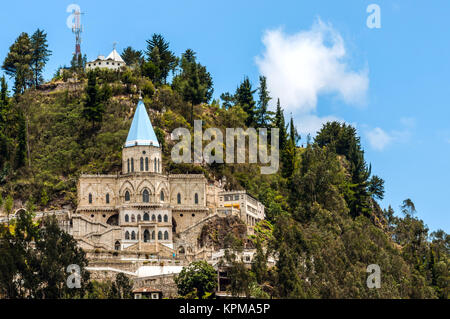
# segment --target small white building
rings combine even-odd
[[[112,52],[105,58],[103,55],[99,55],[96,60],[91,61],[86,63],[86,70],[92,70],[96,68],[105,68],[111,70],[117,70],[124,66],[126,66],[126,64],[120,55],[116,50],[115,47]]]
[[[223,210],[223,208],[228,208],[240,210],[240,217],[247,225],[252,227],[256,225],[256,223],[264,219],[265,219],[265,209],[264,205],[251,196],[245,191],[227,191],[219,192],[219,206],[218,210]]]

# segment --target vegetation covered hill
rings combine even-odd
[[[140,93],[143,97],[163,150],[164,166],[169,173],[202,172],[211,180],[225,180],[228,189],[245,188],[265,205],[268,222],[259,224],[253,240],[258,252],[252,270],[247,270],[231,254],[233,291],[237,294],[299,298],[449,298],[449,236],[441,230],[430,234],[423,222],[414,216],[414,203],[408,198],[401,208],[403,217],[395,216],[392,208],[383,211],[376,202],[384,197],[383,179],[371,175],[371,167],[366,163],[356,130],[350,126],[338,122],[327,123],[312,141],[308,136],[306,147],[298,147],[299,136],[291,120],[287,126],[279,99],[276,112],[267,111],[270,98],[263,76],[256,91],[247,77],[238,86],[235,93],[223,93],[220,101],[212,99],[213,81],[205,66],[197,63],[195,51],[188,50],[179,58],[175,56],[162,36],[154,35],[147,43],[147,50],[142,52],[129,48],[124,50],[123,57],[129,67],[118,71],[84,72],[83,60],[72,61],[71,67],[58,71],[50,82],[42,83],[37,64],[22,58],[24,51],[37,56],[35,47],[42,49],[42,34],[34,41],[22,34],[11,48],[3,67],[15,79],[14,94],[9,96],[5,80],[1,83],[0,106],[0,188],[4,212],[10,213],[13,207],[31,203],[41,209],[59,208],[64,205],[76,206],[76,182],[81,173],[116,173],[121,168],[121,152]],[[193,119],[203,119],[203,128],[276,127],[280,129],[280,170],[275,175],[261,175],[257,164],[174,164],[170,159],[171,144],[170,133],[177,127],[192,128]],[[381,270],[381,289],[369,289],[366,284],[368,274],[366,270],[369,264],[378,264]],[[266,262],[270,253],[277,258],[276,268],[267,269]],[[229,247],[235,249],[243,248],[239,241],[230,241]],[[39,60],[45,65],[49,51]]]

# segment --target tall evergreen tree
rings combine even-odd
[[[267,84],[266,82],[267,80],[265,76],[260,76],[259,78],[260,84],[258,90],[258,94],[259,98],[258,103],[257,118],[257,122],[258,126],[263,127],[267,127],[271,119],[270,114],[271,113],[268,109],[268,104],[271,99],[269,95],[269,91],[267,89]]]
[[[162,35],[158,34],[153,34],[151,39],[147,40],[147,48],[145,52],[147,56],[147,61],[151,62],[155,66],[159,72],[156,72],[155,83],[166,84],[167,78],[170,72],[175,70],[178,62],[177,58],[172,51],[169,50],[169,42],[166,41]]]
[[[287,178],[291,177],[294,171],[295,167],[296,149],[296,145],[298,137],[298,134],[296,130],[293,122],[293,118],[291,116],[290,127],[290,132],[288,141],[286,143],[286,147],[283,149],[281,154],[282,158],[282,173],[283,177]]]
[[[287,138],[287,132],[285,122],[284,114],[283,110],[280,105],[280,100],[278,97],[276,112],[273,121],[273,125],[274,127],[279,129],[279,143],[280,151],[284,150],[286,148],[288,136]]]
[[[31,46],[32,50],[31,67],[33,72],[33,76],[34,86],[37,86],[43,82],[43,78],[42,73],[46,63],[48,60],[52,52],[48,48],[47,38],[47,34],[43,30],[37,29],[31,38]]]
[[[92,127],[94,127],[95,123],[101,122],[104,113],[104,109],[102,101],[101,93],[99,87],[97,83],[96,76],[94,72],[88,72],[88,81],[86,89],[86,97],[83,110],[83,117],[92,123]]]
[[[27,33],[21,33],[14,43],[10,46],[9,51],[3,63],[2,68],[7,75],[14,78],[14,90],[15,94],[22,94],[26,88],[30,86],[33,82],[33,72],[31,68],[31,64],[33,57],[33,51],[30,39]]]
[[[252,86],[248,77],[245,77],[243,81],[237,89],[236,92],[235,97],[237,104],[239,104],[248,115],[246,120],[246,124],[248,127],[253,126],[257,124],[256,119],[256,112],[255,108],[256,104],[254,100],[253,95],[257,90],[252,90]]]
[[[196,54],[192,49],[188,49],[182,54],[181,63],[181,73],[175,76],[172,82],[172,88],[181,94],[184,100],[191,103],[190,121],[193,125],[193,109],[195,105],[208,102],[211,97],[213,92],[211,75],[207,72],[205,67],[196,62]]]

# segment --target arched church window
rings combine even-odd
[[[88,198],[89,204],[92,204],[92,195],[93,194],[89,193]]]
[[[130,239],[130,235],[128,231],[126,231],[125,234],[125,239],[128,240]]]
[[[150,233],[147,229],[145,230],[144,231],[143,235],[144,237],[144,242],[149,242],[150,240]]]
[[[168,240],[169,238],[169,234],[166,230],[164,233],[164,240]]]
[[[137,221],[140,222],[141,220],[141,216],[139,213],[137,216]]]
[[[152,221],[156,221],[156,217],[155,214],[152,214]]]
[[[133,213],[131,216],[131,222],[134,223],[135,221],[135,216]]]
[[[145,159],[145,171],[148,171],[149,169],[149,161],[147,156]]]
[[[136,235],[135,231],[132,231],[131,234],[131,240],[135,240],[136,239]]]
[[[115,243],[115,249],[116,251],[120,250],[120,243],[121,242],[117,241]]]
[[[195,193],[194,200],[195,204],[198,204],[198,193]]]
[[[154,171],[157,172],[157,160],[155,157],[154,162]]]
[[[167,224],[168,220],[168,216],[166,215],[164,215],[164,222],[166,222]]]
[[[143,171],[144,171],[144,161],[142,157],[140,159],[140,170]]]
[[[125,194],[125,201],[130,201],[130,195],[129,191],[126,191]]]
[[[131,158],[131,172],[134,172],[134,160],[135,159]]]
[[[177,195],[177,204],[181,204],[181,195],[179,192]]]
[[[145,221],[149,221],[149,214],[148,213],[144,213],[143,220]]]
[[[129,222],[129,216],[127,213],[125,216],[125,222]]]
[[[160,200],[163,201],[164,201],[164,193],[162,190],[160,193]]]
[[[158,215],[158,221],[159,223],[162,222],[162,219],[161,215]]]
[[[160,159],[158,159],[158,172],[160,172]]]
[[[161,231],[159,231],[158,234],[158,240],[162,240],[163,236]]]
[[[106,195],[106,204],[109,204],[110,202],[110,197],[108,192]]]
[[[127,159],[127,172],[130,173],[130,159]]]
[[[148,203],[149,201],[149,192],[146,188],[143,192],[143,201],[144,203]]]

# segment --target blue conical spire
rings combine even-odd
[[[125,147],[129,147],[139,145],[151,145],[159,147],[159,144],[144,104],[141,99],[139,100],[126,141]]]

